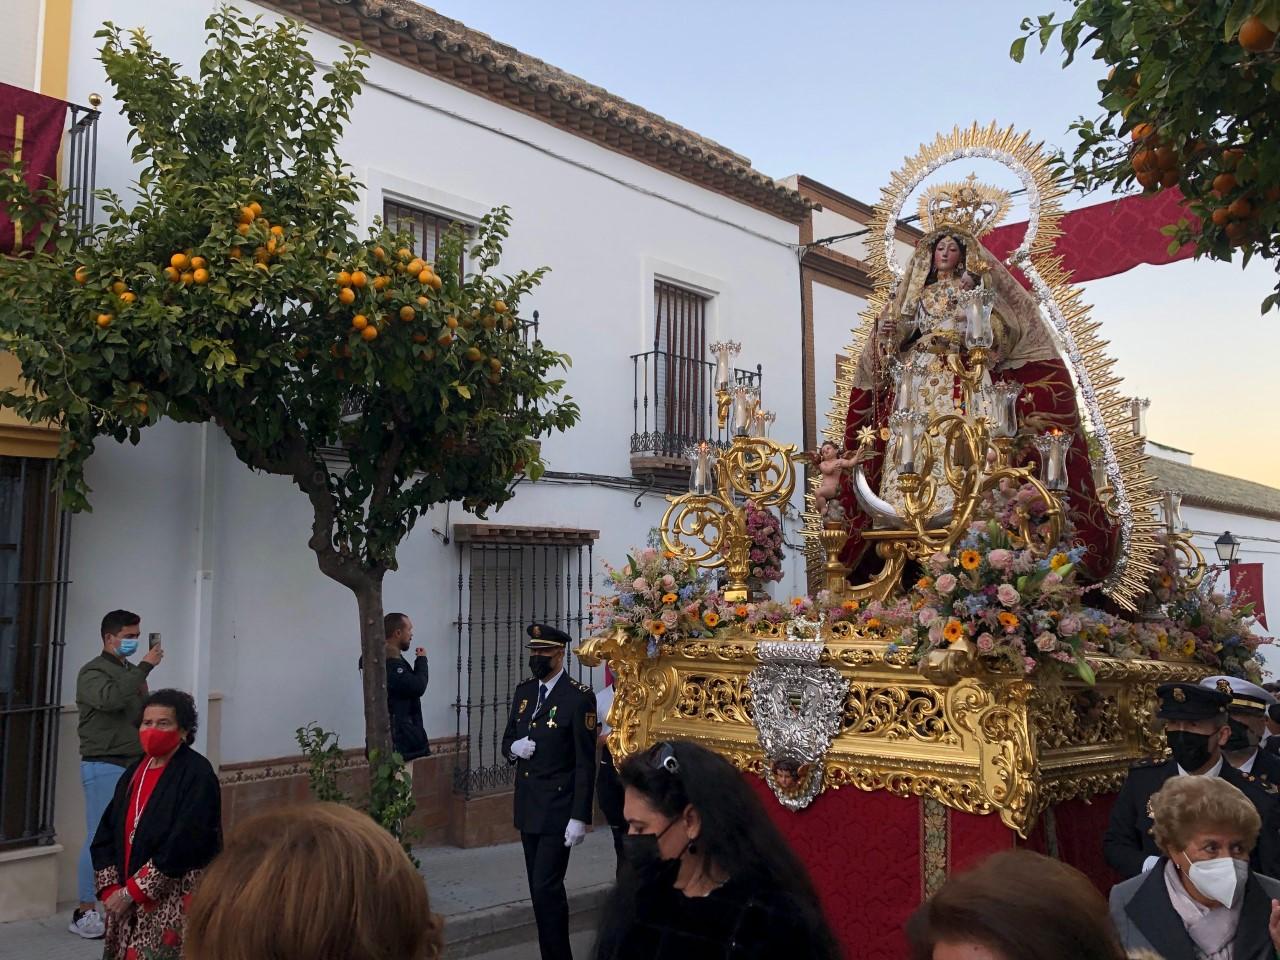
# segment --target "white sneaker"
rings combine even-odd
[[[94,908],[84,912],[77,908],[73,914],[73,918],[68,927],[68,931],[86,939],[99,939],[105,936],[105,924],[100,914]]]

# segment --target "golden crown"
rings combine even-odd
[[[940,184],[927,189],[920,200],[919,216],[926,233],[952,229],[976,238],[988,232],[1002,220],[1011,206],[1011,198],[1008,192],[977,181],[976,175],[971,174],[962,182]]]

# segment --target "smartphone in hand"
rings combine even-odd
[[[161,633],[157,632],[153,632],[149,634],[148,643],[148,650],[154,649],[161,645]]]

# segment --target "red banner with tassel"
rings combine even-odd
[[[1263,563],[1235,563],[1229,568],[1231,589],[1247,602],[1254,603],[1254,614],[1259,624],[1265,629],[1269,629],[1266,620],[1264,602]]]
[[[65,102],[0,82],[0,164],[7,166],[11,156],[23,165],[26,180],[33,189],[42,189],[58,177],[57,161],[63,133],[67,109]],[[4,212],[0,210],[0,254],[7,254],[32,245],[37,231],[37,225],[13,223]]]

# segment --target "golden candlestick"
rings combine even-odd
[[[730,447],[720,452],[715,469],[715,493],[691,493],[668,497],[669,505],[663,516],[660,527],[663,547],[687,561],[709,569],[725,566],[729,578],[722,595],[732,603],[749,599],[750,541],[746,520],[746,502],[750,500],[759,510],[780,507],[790,501],[795,483],[794,459],[797,448],[791,444],[780,444],[768,438],[737,435]]]

